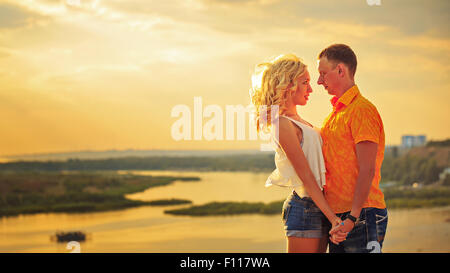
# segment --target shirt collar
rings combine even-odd
[[[349,89],[339,98],[338,99],[335,95],[331,100],[331,103],[336,110],[338,110],[344,107],[349,105],[353,100],[354,98],[360,94],[359,90],[356,84]]]

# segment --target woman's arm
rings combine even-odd
[[[298,176],[302,181],[306,191],[308,194],[332,224],[334,226],[342,221],[335,214],[326,201],[322,192],[317,184],[316,180],[310,168],[300,144],[301,138],[299,139],[294,126],[290,121],[284,118],[279,118],[279,142],[281,147],[294,168]]]

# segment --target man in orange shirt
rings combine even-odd
[[[356,56],[349,46],[341,44],[334,44],[323,50],[319,55],[319,71],[320,75],[317,83],[324,86],[330,95],[334,96],[332,100],[333,110],[324,123],[321,133],[323,140],[323,151],[327,173],[326,174],[325,196],[330,206],[339,217],[344,220],[342,225],[332,229],[329,234],[348,232],[347,239],[339,244],[330,237],[329,253],[356,252],[380,252],[386,231],[388,216],[383,194],[379,187],[381,166],[384,156],[385,140],[383,124],[380,116],[375,106],[362,96],[354,80],[357,63]]]

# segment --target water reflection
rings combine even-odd
[[[201,182],[179,182],[166,186],[147,190],[141,193],[127,195],[127,198],[141,200],[150,200],[172,198],[188,199],[192,201],[196,204],[202,204],[214,201],[236,201],[259,202],[267,202],[283,200],[289,193],[289,189],[277,187],[265,188],[264,185],[269,173],[230,172],[206,172],[202,173],[196,172],[162,172],[164,171],[154,172],[143,171],[139,172],[133,172],[142,175],[163,175],[186,176],[197,176],[201,177]]]
[[[81,252],[285,252],[285,244],[280,215],[251,215],[198,217],[165,215],[163,211],[171,207],[141,207],[117,211],[80,214],[57,214],[53,213],[0,218],[0,252],[60,252],[67,253],[66,244],[53,242],[49,239],[57,230],[64,231],[79,230],[87,232],[90,238],[81,244]],[[141,193],[129,195],[128,198],[147,200],[171,198],[191,199],[196,205],[214,201],[234,201],[269,202],[284,199],[290,190],[279,188],[267,188],[263,186],[268,173],[196,172],[137,172],[150,175],[199,176],[203,180],[199,182],[179,182],[166,186],[149,189]],[[450,218],[450,207],[444,208],[412,210],[390,210],[388,230],[383,251],[388,252],[450,252],[450,223],[445,220]]]

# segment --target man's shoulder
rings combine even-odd
[[[368,111],[373,112],[378,114],[378,112],[377,108],[370,100],[365,97],[361,95],[359,95],[352,104],[353,108],[353,110],[358,111]]]

